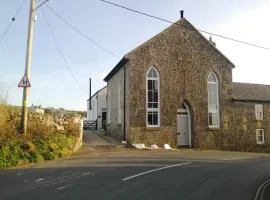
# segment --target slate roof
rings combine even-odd
[[[244,101],[263,102],[270,102],[270,85],[253,84],[249,83],[239,83],[235,82],[233,83],[233,87],[232,94],[233,100],[238,101]]]
[[[118,63],[110,72],[104,79],[105,82],[109,81],[124,65],[128,62],[128,59],[125,57],[123,57]]]

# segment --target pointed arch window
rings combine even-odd
[[[147,122],[146,120],[147,127],[159,127],[160,125],[160,79],[159,74],[156,68],[155,67],[151,67],[148,71],[146,78],[147,79],[146,84],[147,84],[146,87],[146,100],[147,114],[146,112],[147,118]]]
[[[208,123],[210,128],[218,128],[220,127],[219,110],[219,84],[217,76],[214,72],[211,72],[208,76],[207,82],[208,90]]]

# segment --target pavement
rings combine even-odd
[[[19,168],[0,170],[0,199],[20,199],[24,200],[35,199],[43,200],[66,199],[109,199],[113,200],[130,199],[153,199],[216,200],[253,200],[258,188],[266,179],[270,177],[270,158],[268,154],[239,153],[215,151],[205,151],[185,150],[177,152],[159,150],[155,151],[143,151],[132,150],[128,151],[113,151],[95,153],[91,152],[81,155],[77,155],[67,159],[48,162],[25,168]],[[270,199],[268,195],[263,199]]]
[[[115,140],[114,139],[110,137],[105,135],[103,130],[85,130],[83,134],[83,143],[84,145],[95,146],[115,146],[120,144],[120,142]]]

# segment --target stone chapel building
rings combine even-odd
[[[240,83],[232,83],[232,69],[236,66],[218,50],[213,42],[208,40],[198,32],[196,28],[184,18],[174,24],[125,55],[120,61],[104,79],[107,83],[107,134],[121,140],[125,140],[131,143],[157,144],[161,146],[166,143],[175,146],[181,146],[211,148],[238,149],[269,144],[270,120],[270,86],[264,85]]]

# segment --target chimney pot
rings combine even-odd
[[[182,10],[180,11],[181,17],[182,20],[184,17],[184,10]]]

